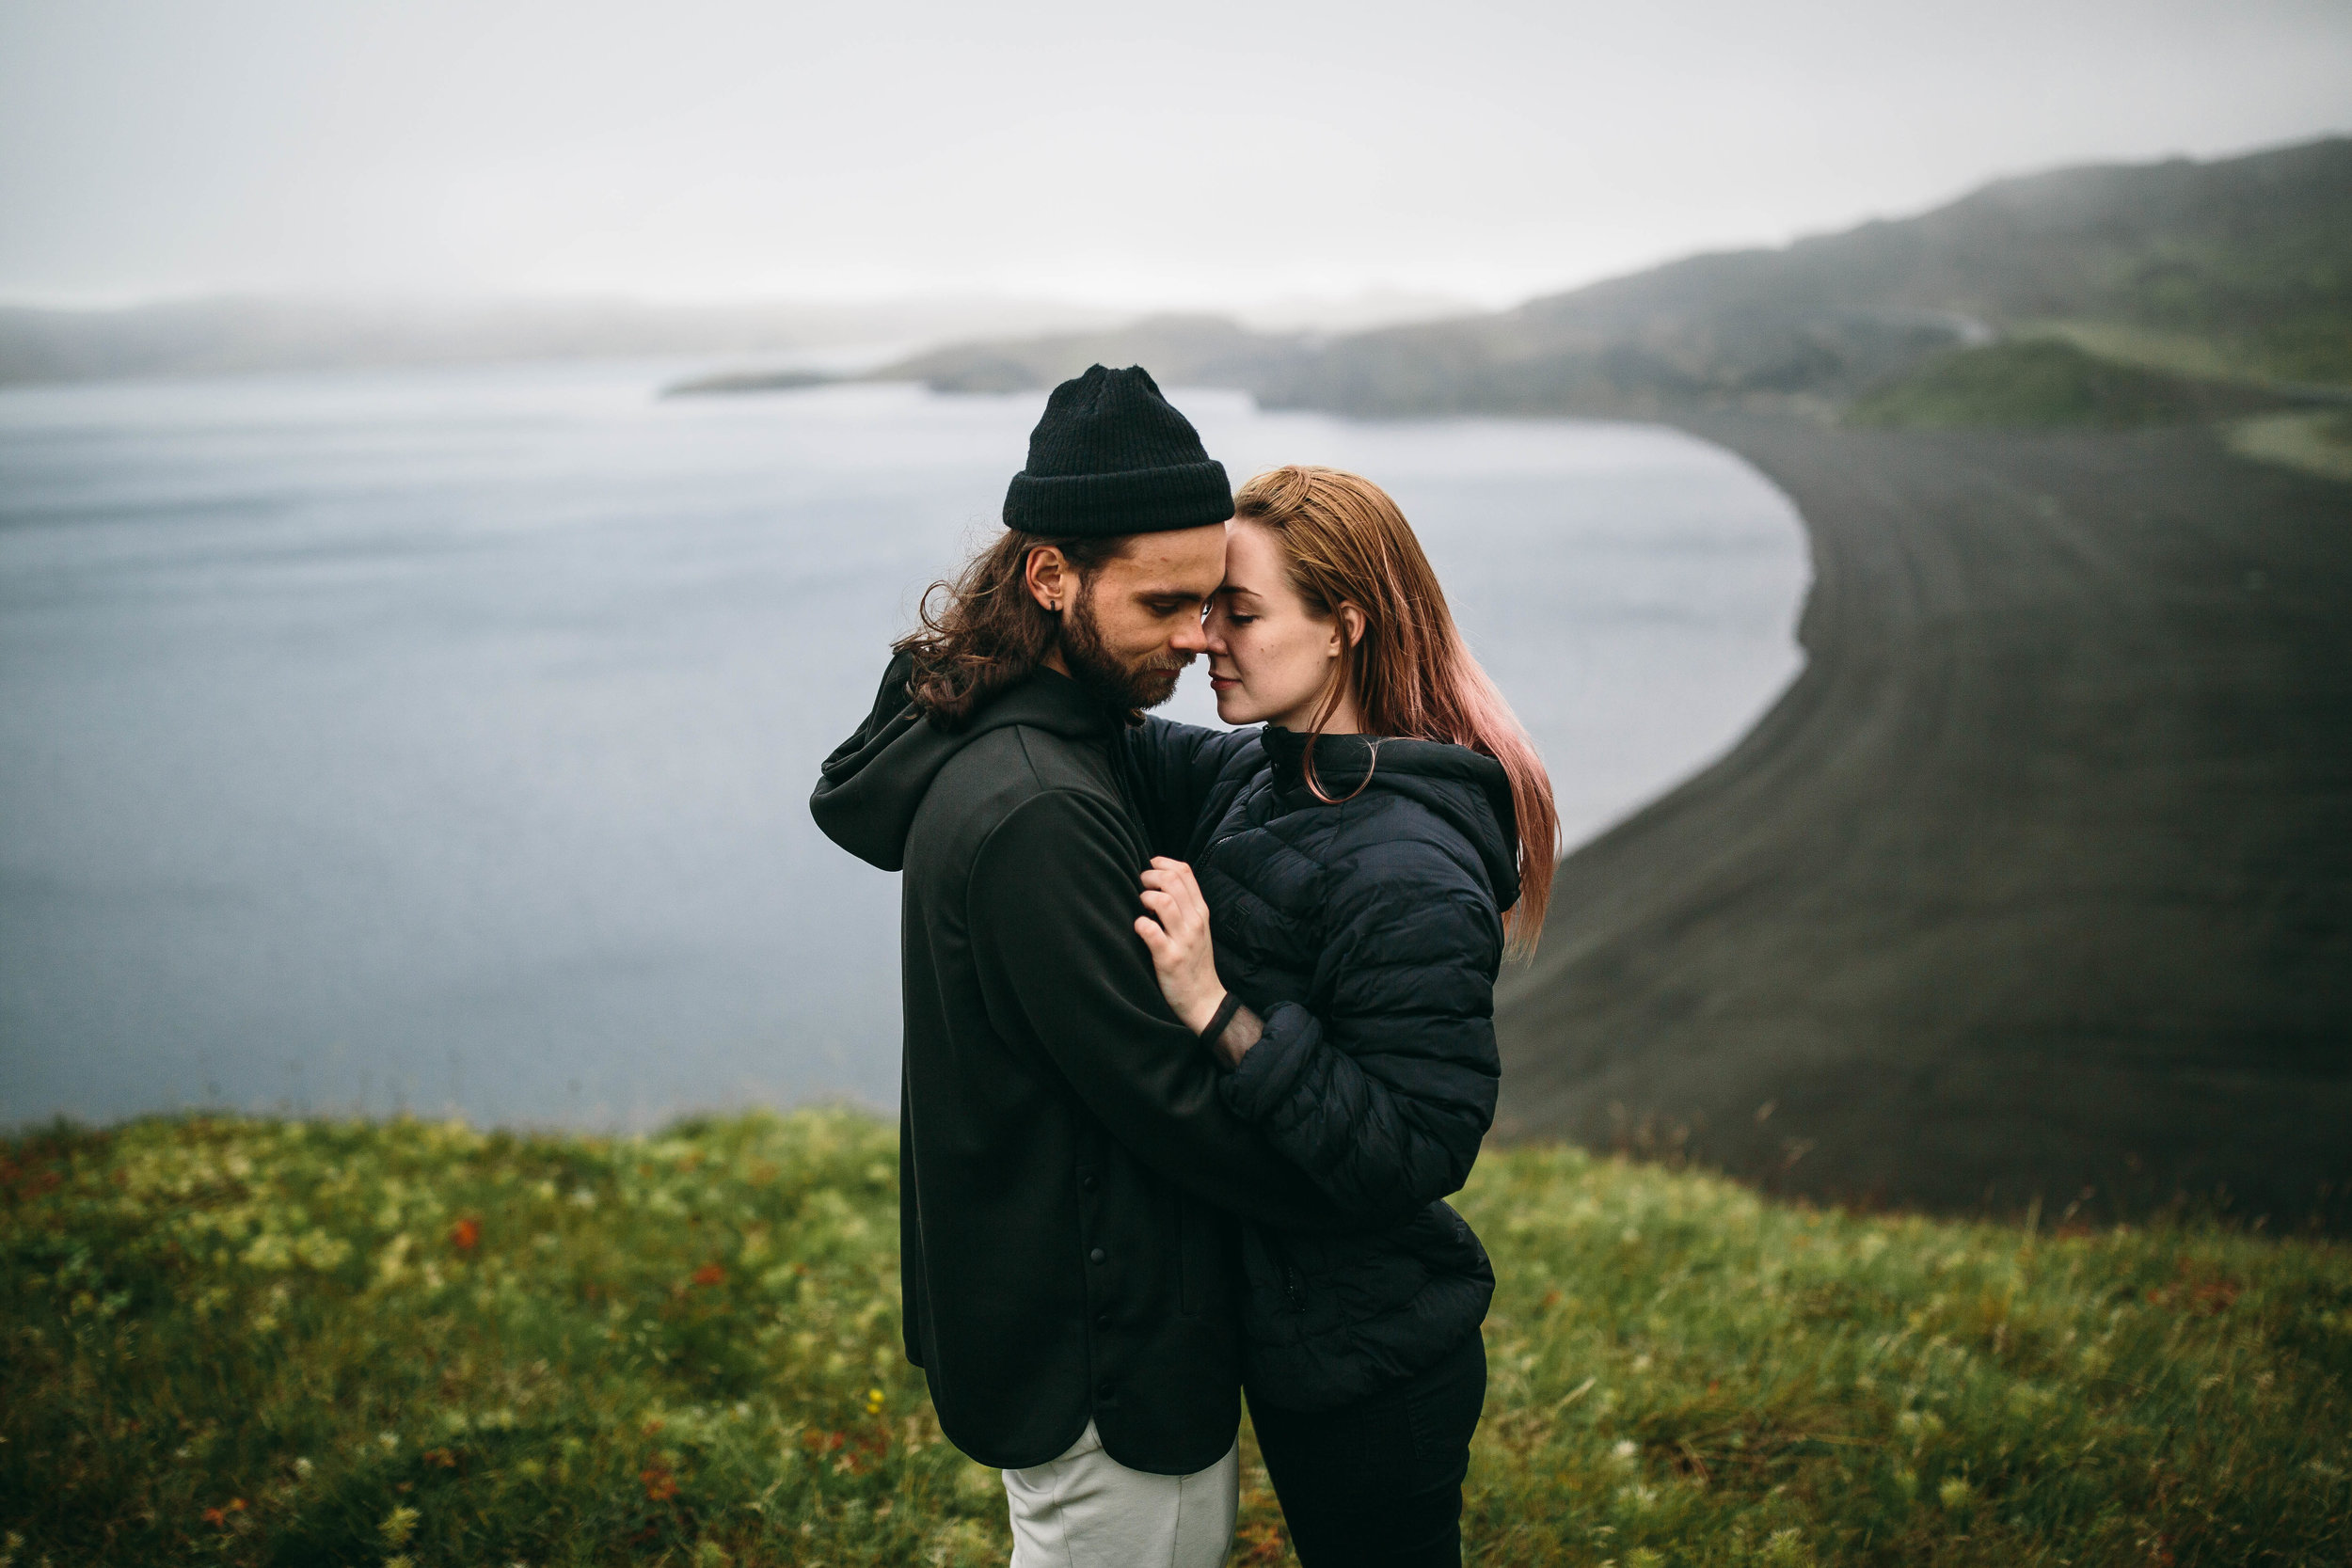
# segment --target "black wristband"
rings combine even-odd
[[[1219,1040],[1243,1005],[1237,996],[1228,991],[1210,1022],[1197,1037],[1203,1042],[1213,1046]]]

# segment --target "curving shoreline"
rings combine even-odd
[[[2201,430],[2062,436],[1867,432],[1728,418],[1684,423],[1754,463],[1795,501],[1812,539],[1817,577],[1799,630],[1809,665],[1766,718],[1723,761],[1566,859],[1544,950],[1503,980],[1498,1015],[1505,1065],[1498,1139],[1564,1136],[1596,1146],[1681,1136],[1694,1157],[1789,1193],[1936,1207],[2137,1212],[2178,1192],[2229,1194],[2234,1212],[2344,1217],[2352,1175],[2352,487],[2243,461]]]

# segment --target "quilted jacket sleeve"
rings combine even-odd
[[[1225,1100],[1352,1217],[1369,1225],[1393,1220],[1461,1188],[1494,1114],[1500,1066],[1492,1023],[1492,990],[1502,945],[1502,924],[1489,897],[1443,842],[1389,836],[1332,866],[1317,991],[1329,999],[1314,1010],[1295,1001],[1267,1007],[1263,1037],[1221,1085]]]
[[[1127,785],[1142,819],[1152,852],[1181,858],[1188,854],[1196,831],[1220,780],[1259,732],[1254,728],[1233,731],[1209,729],[1148,716],[1144,723],[1122,736],[1120,759]]]

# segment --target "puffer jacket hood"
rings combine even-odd
[[[1325,735],[1314,743],[1315,783],[1324,795],[1339,800],[1358,791],[1392,793],[1412,800],[1461,834],[1475,851],[1486,869],[1498,910],[1512,908],[1519,895],[1516,814],[1507,773],[1498,760],[1458,745],[1412,739]],[[1266,726],[1259,736],[1277,789],[1307,793],[1305,771],[1308,736],[1277,726]]]
[[[902,870],[908,832],[934,779],[950,759],[981,736],[1013,725],[1028,726],[1071,738],[1115,733],[1123,718],[1089,701],[1074,681],[1047,670],[1011,688],[983,707],[967,725],[950,732],[942,730],[911,704],[906,693],[914,669],[912,657],[899,654],[889,663],[868,717],[825,761],[810,803],[817,825],[839,847],[884,871]]]

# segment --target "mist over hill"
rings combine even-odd
[[[1770,248],[1702,255],[1496,312],[1329,337],[1255,334],[1216,318],[1164,318],[1129,330],[972,342],[917,356],[872,373],[971,390],[1048,386],[1097,360],[1145,362],[1165,381],[1244,386],[1264,404],[1374,416],[1486,412],[1644,416],[1725,409],[1825,412],[1898,380],[1936,356],[2010,335],[2059,336],[2103,356],[2188,378],[2352,388],[2352,139],[2339,137],[2224,160],[2077,167],[1996,182],[1933,212]]]
[[[362,300],[223,296],[103,309],[0,306],[0,384],[156,375],[208,374],[597,356],[613,357],[707,354],[804,357],[828,350],[903,346],[981,333],[1030,333],[1112,325],[1132,313],[1040,301],[978,296],[921,298],[860,304],[655,305],[625,300]]]
[[[95,310],[0,305],[0,385],[154,375],[214,374],[588,357],[726,356],[803,377],[812,364],[837,373],[930,344],[983,338],[1080,335],[1090,342],[1138,319],[1133,309],[972,293],[844,302],[660,305],[624,299],[366,299],[218,296]],[[1241,311],[1250,329],[1218,321],[1216,327],[1236,341],[1284,344],[1288,330],[1332,332],[1460,313],[1462,302],[1439,295],[1385,289],[1350,296],[1275,298]],[[993,383],[984,367],[966,376],[961,389],[988,389]],[[1127,340],[1150,347],[1157,341],[1148,325]],[[1253,346],[1236,364],[1259,365],[1267,351]]]

